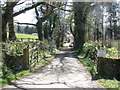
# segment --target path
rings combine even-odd
[[[57,55],[55,59],[48,65],[39,70],[35,73],[31,74],[33,75],[25,76],[25,77],[18,80],[14,82],[13,81],[11,85],[6,86],[4,87],[11,88],[101,88],[103,87],[99,85],[97,81],[92,81],[91,78],[90,74],[86,69],[77,59],[73,57],[73,55],[69,49],[64,49],[61,53]]]

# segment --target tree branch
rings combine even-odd
[[[72,25],[73,15],[74,17],[73,12],[70,19],[70,30],[74,37],[74,32],[72,28]]]
[[[57,8],[61,10],[66,11],[72,12],[74,10],[67,10],[58,6],[53,5],[48,3],[43,3],[46,5],[48,5],[54,8]]]
[[[28,7],[18,12],[16,12],[13,14],[13,18],[14,17],[20,14],[32,9],[40,5],[46,3],[44,2],[38,2],[38,3],[33,5],[30,7]]]
[[[38,19],[39,18],[39,14],[37,10],[37,7],[35,7],[36,18]]]
[[[36,24],[28,23],[22,23],[16,22],[14,23],[20,24],[31,25],[36,26]]]
[[[24,3],[25,2],[27,1],[25,0],[23,2],[16,4],[19,5],[20,5]]]

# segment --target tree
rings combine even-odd
[[[2,41],[6,41],[7,39],[7,33],[6,26],[9,21],[9,23],[10,29],[9,27],[10,31],[12,34],[13,35],[15,35],[13,31],[13,34],[12,31],[12,29],[15,27],[11,26],[14,24],[12,23],[13,21],[12,15],[13,11],[13,7],[15,7],[15,5],[19,2],[6,2],[6,6],[4,8],[3,6],[4,13],[2,15]],[[10,38],[12,37],[10,36],[9,36]],[[15,36],[14,37],[15,39]]]
[[[106,7],[107,7],[107,10],[109,17],[108,16],[109,26],[110,38],[112,39],[114,39],[112,38],[117,39],[118,35],[118,31],[119,32],[117,28],[117,24],[119,20],[118,16],[119,17],[118,15],[119,11],[119,4],[116,2],[112,2],[114,3],[108,3]]]
[[[47,4],[45,7],[47,9],[43,9],[44,6],[42,6],[40,7],[41,11],[41,12],[43,15],[41,18],[40,15],[36,7],[35,9],[36,15],[36,19],[38,20],[36,24],[38,35],[39,40],[41,40],[42,42],[43,38],[43,27],[42,29],[43,23],[46,19],[47,21],[47,19],[53,12],[53,8],[48,6]],[[49,7],[49,11],[48,9]]]
[[[8,22],[9,26],[9,40],[15,40],[16,38],[16,37],[14,29],[14,20],[12,14],[13,16],[13,7],[8,8],[10,9],[9,12],[9,18]],[[12,4],[11,2],[10,4]]]
[[[75,2],[73,3],[74,9],[74,20],[75,24],[74,33],[74,40],[75,44],[74,42],[74,48],[79,50],[77,51],[80,52],[81,52],[83,45],[85,42],[85,25],[87,16],[90,9],[91,2],[90,4],[90,2],[85,3],[87,2]]]
[[[38,20],[36,24],[38,34],[39,40],[43,41],[41,40],[43,40],[43,35],[44,37],[43,32],[43,24],[46,20],[51,19],[48,17],[50,17],[55,14],[53,13],[58,10],[56,9],[61,10],[66,10],[62,8],[59,8],[65,4],[63,3],[45,3],[40,6],[41,7],[35,8],[36,16],[37,21]],[[56,15],[54,18],[53,25],[53,29],[55,26],[55,19]],[[53,32],[49,30],[49,32],[48,30],[49,34],[53,34],[51,33]],[[48,35],[47,31],[44,33],[47,33]],[[51,25],[51,22],[50,23]]]
[[[16,12],[13,12],[13,8],[18,5],[23,4],[25,1],[21,3],[18,2],[21,0],[18,0],[14,2],[5,2],[5,4],[2,8],[2,11],[3,9],[4,13],[2,13],[2,41],[5,41],[3,42],[7,41],[7,32],[6,27],[9,21],[9,30],[10,32],[9,36],[10,34],[9,38],[11,39],[15,39],[16,38],[15,33],[13,27],[14,29],[13,23],[13,19],[12,21],[13,17],[14,17],[23,13],[36,7],[39,6],[39,5],[45,3],[43,2],[37,2],[37,3],[33,5],[33,3],[31,6],[25,7],[21,10],[21,9]]]

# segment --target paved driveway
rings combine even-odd
[[[37,71],[37,72],[15,81],[11,83],[11,85],[4,86],[7,88],[38,88],[103,88],[103,86],[99,85],[98,81],[93,81],[91,80],[91,76],[89,72],[87,70],[77,59],[73,57],[73,55],[68,47],[65,47],[67,48],[62,50],[60,54],[58,54],[54,60],[48,65]]]

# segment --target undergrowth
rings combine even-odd
[[[53,60],[54,56],[55,55],[51,55],[51,52],[46,50],[46,51],[41,52],[41,54],[39,56],[39,62],[34,66],[36,67],[32,67],[26,70],[22,70],[14,71],[10,69],[5,66],[3,66],[4,68],[4,70],[1,70],[5,72],[1,72],[0,75],[0,86],[3,86],[10,83],[11,81],[19,79],[23,76],[30,74],[29,73],[37,71],[38,69],[46,65],[51,61]],[[54,52],[55,53],[59,53],[59,50],[56,49]]]
[[[79,60],[88,70],[90,72],[93,79],[94,81],[94,79],[99,81],[101,85],[102,85],[107,88],[109,88],[120,89],[120,81],[116,80],[115,78],[113,79],[106,79],[102,78],[98,75],[97,68],[94,61],[89,58],[83,58],[83,54],[76,57],[79,59]]]

